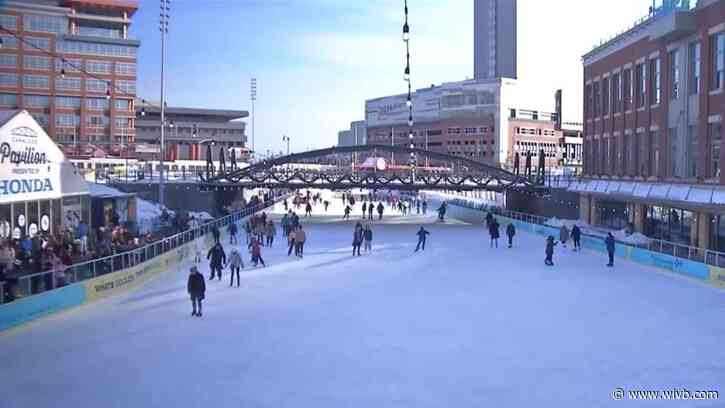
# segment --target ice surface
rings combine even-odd
[[[350,222],[341,222],[339,213],[302,219],[308,234],[304,260],[289,257],[279,234],[273,249],[262,248],[267,268],[251,269],[246,250],[241,288],[230,288],[226,269],[223,281],[208,282],[203,318],[191,318],[186,286],[188,264],[172,270],[145,286],[130,293],[47,318],[0,335],[2,408],[87,407],[273,407],[613,407],[617,406],[712,407],[723,401],[672,401],[637,405],[630,401],[612,401],[613,389],[714,389],[723,392],[725,383],[725,328],[718,317],[725,313],[725,294],[721,290],[629,262],[617,262],[615,268],[607,268],[605,256],[556,246],[553,268],[544,266],[544,238],[519,232],[513,249],[491,249],[483,227],[451,222],[437,223],[433,217],[395,215],[382,224],[373,221],[373,254],[351,257],[352,228],[361,211],[357,203]],[[415,232],[421,222],[432,232],[425,252],[414,254]]]

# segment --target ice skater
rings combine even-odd
[[[512,248],[513,240],[514,237],[516,233],[515,225],[514,227],[513,223],[509,223],[506,228],[506,232],[508,239],[508,248]]]
[[[581,231],[579,227],[575,224],[572,228],[571,232],[571,236],[574,246],[574,251],[581,251]]]
[[[362,207],[362,219],[364,220],[366,218],[367,208],[367,202],[363,202]]]
[[[546,254],[545,264],[549,266],[553,266],[554,265],[553,261],[554,245],[555,247],[558,243],[554,241],[554,237],[550,235],[547,237],[546,244],[545,254]]]
[[[234,286],[233,285],[235,274],[236,274],[237,283],[237,287],[241,286],[240,285],[240,269],[244,269],[244,265],[242,257],[236,248],[231,251],[229,262],[230,272],[231,279],[230,277],[230,287]]]
[[[308,201],[306,205],[305,212],[305,217],[310,217],[312,214],[312,206],[310,202]]]
[[[302,225],[299,225],[297,230],[295,234],[295,253],[298,258],[303,258],[304,249],[304,245],[306,240],[306,232],[303,230]]]
[[[202,254],[203,248],[202,250],[203,243],[203,239],[198,237],[195,241],[195,256],[194,263],[197,264],[201,262],[202,258]]]
[[[262,257],[261,251],[261,247],[258,240],[254,237],[248,247],[250,250],[252,256],[251,260],[256,268],[260,262],[263,267],[267,267],[266,266]]]
[[[357,223],[354,229],[353,235],[353,239],[352,243],[353,249],[352,256],[360,256],[360,249],[362,244],[363,238],[363,230],[361,224]]]
[[[230,245],[238,243],[237,242],[237,236],[238,228],[236,223],[231,223],[228,228],[228,230],[230,237],[230,242],[229,240]]]
[[[371,252],[372,247],[371,243],[373,238],[373,234],[371,229],[369,225],[366,225],[363,233],[364,245],[364,251],[367,252]]]
[[[427,206],[428,208],[427,200],[424,200],[422,204],[422,209],[423,215],[426,215],[427,213]]]
[[[323,203],[325,212],[329,211],[328,210],[328,209],[330,202],[327,200],[326,199]]]
[[[207,255],[207,259],[210,260],[210,265],[211,275],[209,280],[212,281],[217,273],[220,281],[222,277],[222,270],[226,262],[226,255],[221,244],[222,243],[217,242],[209,251]]]
[[[296,229],[291,229],[288,235],[288,256],[290,256],[293,250],[294,248],[295,250],[295,245]]]
[[[611,232],[610,231],[605,239],[605,243],[608,254],[609,262],[607,265],[609,267],[614,267],[615,242],[614,238]]]
[[[430,233],[430,232],[426,230],[421,226],[419,230],[416,234],[418,237],[418,242],[416,247],[415,252],[418,252],[421,248],[424,252],[427,238],[427,237]]]
[[[193,309],[192,316],[202,317],[202,301],[205,297],[205,284],[203,275],[198,270],[196,266],[192,266],[190,270],[187,286],[187,290],[190,296]]]
[[[276,228],[272,220],[270,219],[267,224],[265,233],[266,233],[267,246],[271,248],[276,234]]]
[[[447,208],[447,204],[444,202],[443,202],[438,209],[438,216],[440,221],[444,221]]]
[[[560,243],[561,241],[563,247],[566,248],[566,243],[569,237],[570,233],[570,232],[566,225],[562,225],[560,229]]]
[[[494,219],[492,219],[489,225],[489,232],[491,240],[490,243],[490,247],[493,248],[495,247],[498,248],[498,239],[500,235],[498,222]]]
[[[384,207],[382,203],[383,202],[379,202],[377,208],[378,216],[378,220],[382,220],[384,209]]]
[[[344,213],[343,220],[349,219],[350,214],[351,210],[351,207],[348,205],[347,204],[344,210]]]

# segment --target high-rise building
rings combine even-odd
[[[136,0],[8,0],[0,3],[0,36],[2,40],[0,51],[0,109],[27,109],[69,156],[89,153],[88,146],[98,146],[94,154],[132,155],[135,150],[134,99],[136,94],[137,52],[140,42],[129,38],[130,19],[137,9]]]
[[[493,79],[503,77],[517,79],[517,0],[474,0],[474,79],[479,80]]]

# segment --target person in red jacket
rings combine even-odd
[[[261,255],[261,250],[259,242],[255,237],[249,245],[249,249],[251,250],[252,259],[252,263],[253,263],[255,267],[260,263],[261,263],[263,267],[266,266],[263,259]]]
[[[198,270],[196,266],[192,266],[190,270],[190,274],[188,279],[187,290],[191,298],[193,309],[192,316],[202,317],[202,301],[205,296],[205,283],[203,275]]]

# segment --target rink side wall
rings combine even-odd
[[[191,241],[185,244],[147,261],[126,269],[62,287],[57,289],[18,299],[12,302],[0,305],[0,332],[67,309],[123,293],[141,285],[169,270],[175,270],[193,258],[195,241]],[[225,242],[228,238],[228,227],[222,227],[220,231],[220,241]],[[207,248],[214,239],[210,233],[204,236]],[[242,232],[242,225],[249,217],[245,217],[237,221],[238,230]]]
[[[690,260],[684,259],[623,244],[618,242],[615,248],[615,257],[624,259],[641,264],[663,269],[692,278],[720,287],[725,287],[725,269]],[[525,222],[498,215],[494,216],[503,227],[509,223],[513,223],[518,233],[527,232],[545,237],[552,234],[555,238],[559,236],[559,229],[552,227]],[[473,224],[485,224],[485,211],[481,209],[475,209],[459,205],[449,201],[448,206],[447,216]],[[588,250],[601,253],[605,257],[607,252],[603,239],[589,236],[582,236],[582,248]],[[542,258],[543,256],[544,242],[542,238]]]

